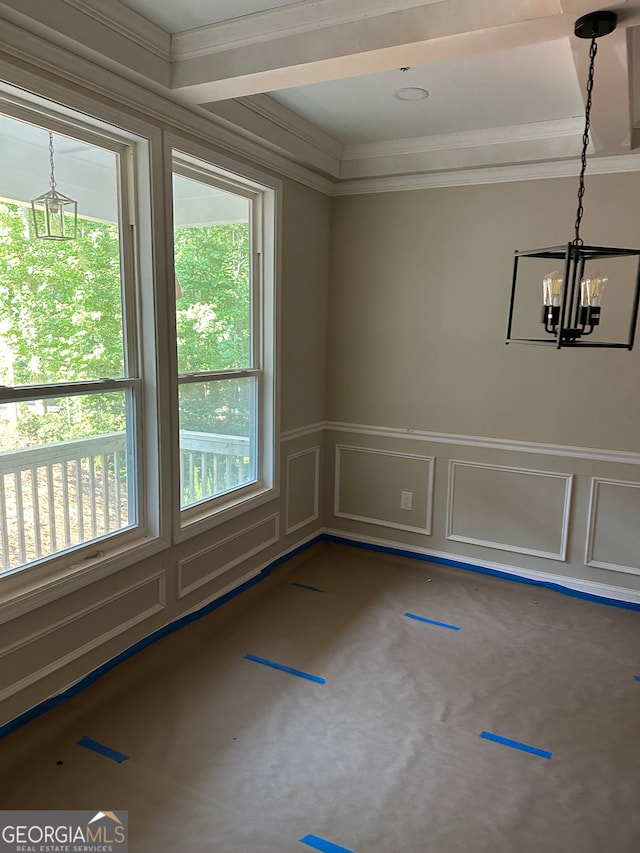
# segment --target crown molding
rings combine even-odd
[[[343,161],[361,160],[380,157],[454,150],[552,139],[582,135],[584,127],[584,116],[515,125],[417,137],[395,140],[388,140],[371,143],[346,145],[342,157]]]
[[[464,169],[421,174],[401,175],[338,181],[335,185],[333,195],[340,196],[423,189],[489,184],[568,177],[576,177],[579,172],[579,163],[574,158],[566,160],[526,163],[515,165],[497,166],[475,169]],[[592,158],[589,162],[589,174],[608,174],[640,171],[640,153],[608,157]]]
[[[171,35],[167,32],[143,16],[116,0],[63,0],[67,5],[108,27],[118,34],[127,38],[139,46],[168,62],[171,60]]]
[[[296,113],[286,107],[271,96],[264,94],[260,94],[236,99],[250,110],[316,148],[325,155],[334,159],[339,162],[344,156],[345,146],[339,141]]]
[[[38,94],[107,121],[106,115],[117,111],[121,122],[123,108],[134,118],[151,121],[157,126],[193,135],[236,157],[244,157],[252,162],[328,195],[333,193],[333,181],[283,155],[268,149],[227,128],[210,113],[201,108],[186,107],[165,96],[162,86],[157,84],[151,89],[60,46],[5,19],[0,32],[0,76],[6,83]]]
[[[437,3],[441,0],[360,0],[316,0],[311,4],[302,2],[255,13],[176,33],[172,36],[172,59],[177,60],[186,60],[239,47],[245,47],[272,39],[293,36],[323,28],[335,27],[369,18]]]

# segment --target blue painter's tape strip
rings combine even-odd
[[[300,842],[309,846],[310,847],[323,853],[353,853],[353,851],[313,835],[308,835],[303,838],[299,839]]]
[[[437,621],[431,619],[407,612],[404,615],[409,618],[422,622],[434,625],[456,631],[460,631],[460,627]]]
[[[482,731],[480,735],[482,738],[496,742],[501,744],[522,751],[547,759],[551,759],[552,753],[548,751],[540,749],[536,747],[513,740],[486,731]]]
[[[122,763],[130,758],[129,756],[116,750],[102,744],[86,736],[77,741],[77,744],[104,756],[118,763]]]
[[[420,553],[403,548],[375,544],[352,539],[334,534],[325,533],[320,536],[321,541],[334,542],[356,548],[406,557],[434,564],[448,566],[528,585],[552,590],[571,597],[618,608],[640,612],[640,603],[606,597],[590,593],[586,593],[557,583],[528,578],[512,572],[506,572],[458,560]]]
[[[302,671],[251,654],[246,654],[244,658],[251,661],[279,670],[316,683],[322,684],[326,684],[326,679],[316,676],[306,672]]]
[[[295,586],[300,588],[322,593],[324,591],[314,586],[296,582],[291,582],[291,585]]]
[[[636,681],[640,682],[640,675],[635,675],[634,678]]]
[[[198,610],[182,616],[165,626],[151,633],[83,677],[69,688],[42,702],[4,724],[0,725],[0,740],[10,733],[76,696],[122,662],[167,636],[200,619],[217,609],[261,581],[269,577],[277,567],[322,541],[324,536],[320,534],[272,561],[258,574]]]

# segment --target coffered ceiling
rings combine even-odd
[[[355,192],[394,186],[428,185],[576,173],[584,121],[584,103],[589,43],[573,36],[575,19],[600,7],[618,12],[617,31],[598,41],[591,142],[590,170],[622,170],[640,161],[640,0],[621,0],[593,6],[593,0],[256,0],[53,0],[11,0],[0,3],[0,16],[55,41],[204,114],[333,181],[337,192]],[[429,95],[407,101],[397,98],[400,89],[423,90]]]

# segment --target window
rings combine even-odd
[[[173,195],[180,466],[180,505],[186,520],[235,505],[269,491],[274,485],[274,272],[273,254],[274,236],[273,193],[263,186],[230,176],[198,160],[174,153]]]
[[[0,571],[5,573],[108,537],[117,537],[140,527],[139,479],[141,466],[138,458],[141,384],[139,369],[132,238],[130,226],[130,145],[58,116],[16,107],[11,115],[0,116],[0,150],[3,167],[0,173]],[[77,232],[74,239],[38,238],[31,201],[50,188],[52,141],[56,190],[77,201]]]

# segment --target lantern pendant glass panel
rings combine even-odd
[[[53,134],[49,131],[50,186],[49,191],[32,200],[31,204],[36,238],[40,239],[63,240],[74,240],[77,235],[77,202],[56,190],[54,158]]]

